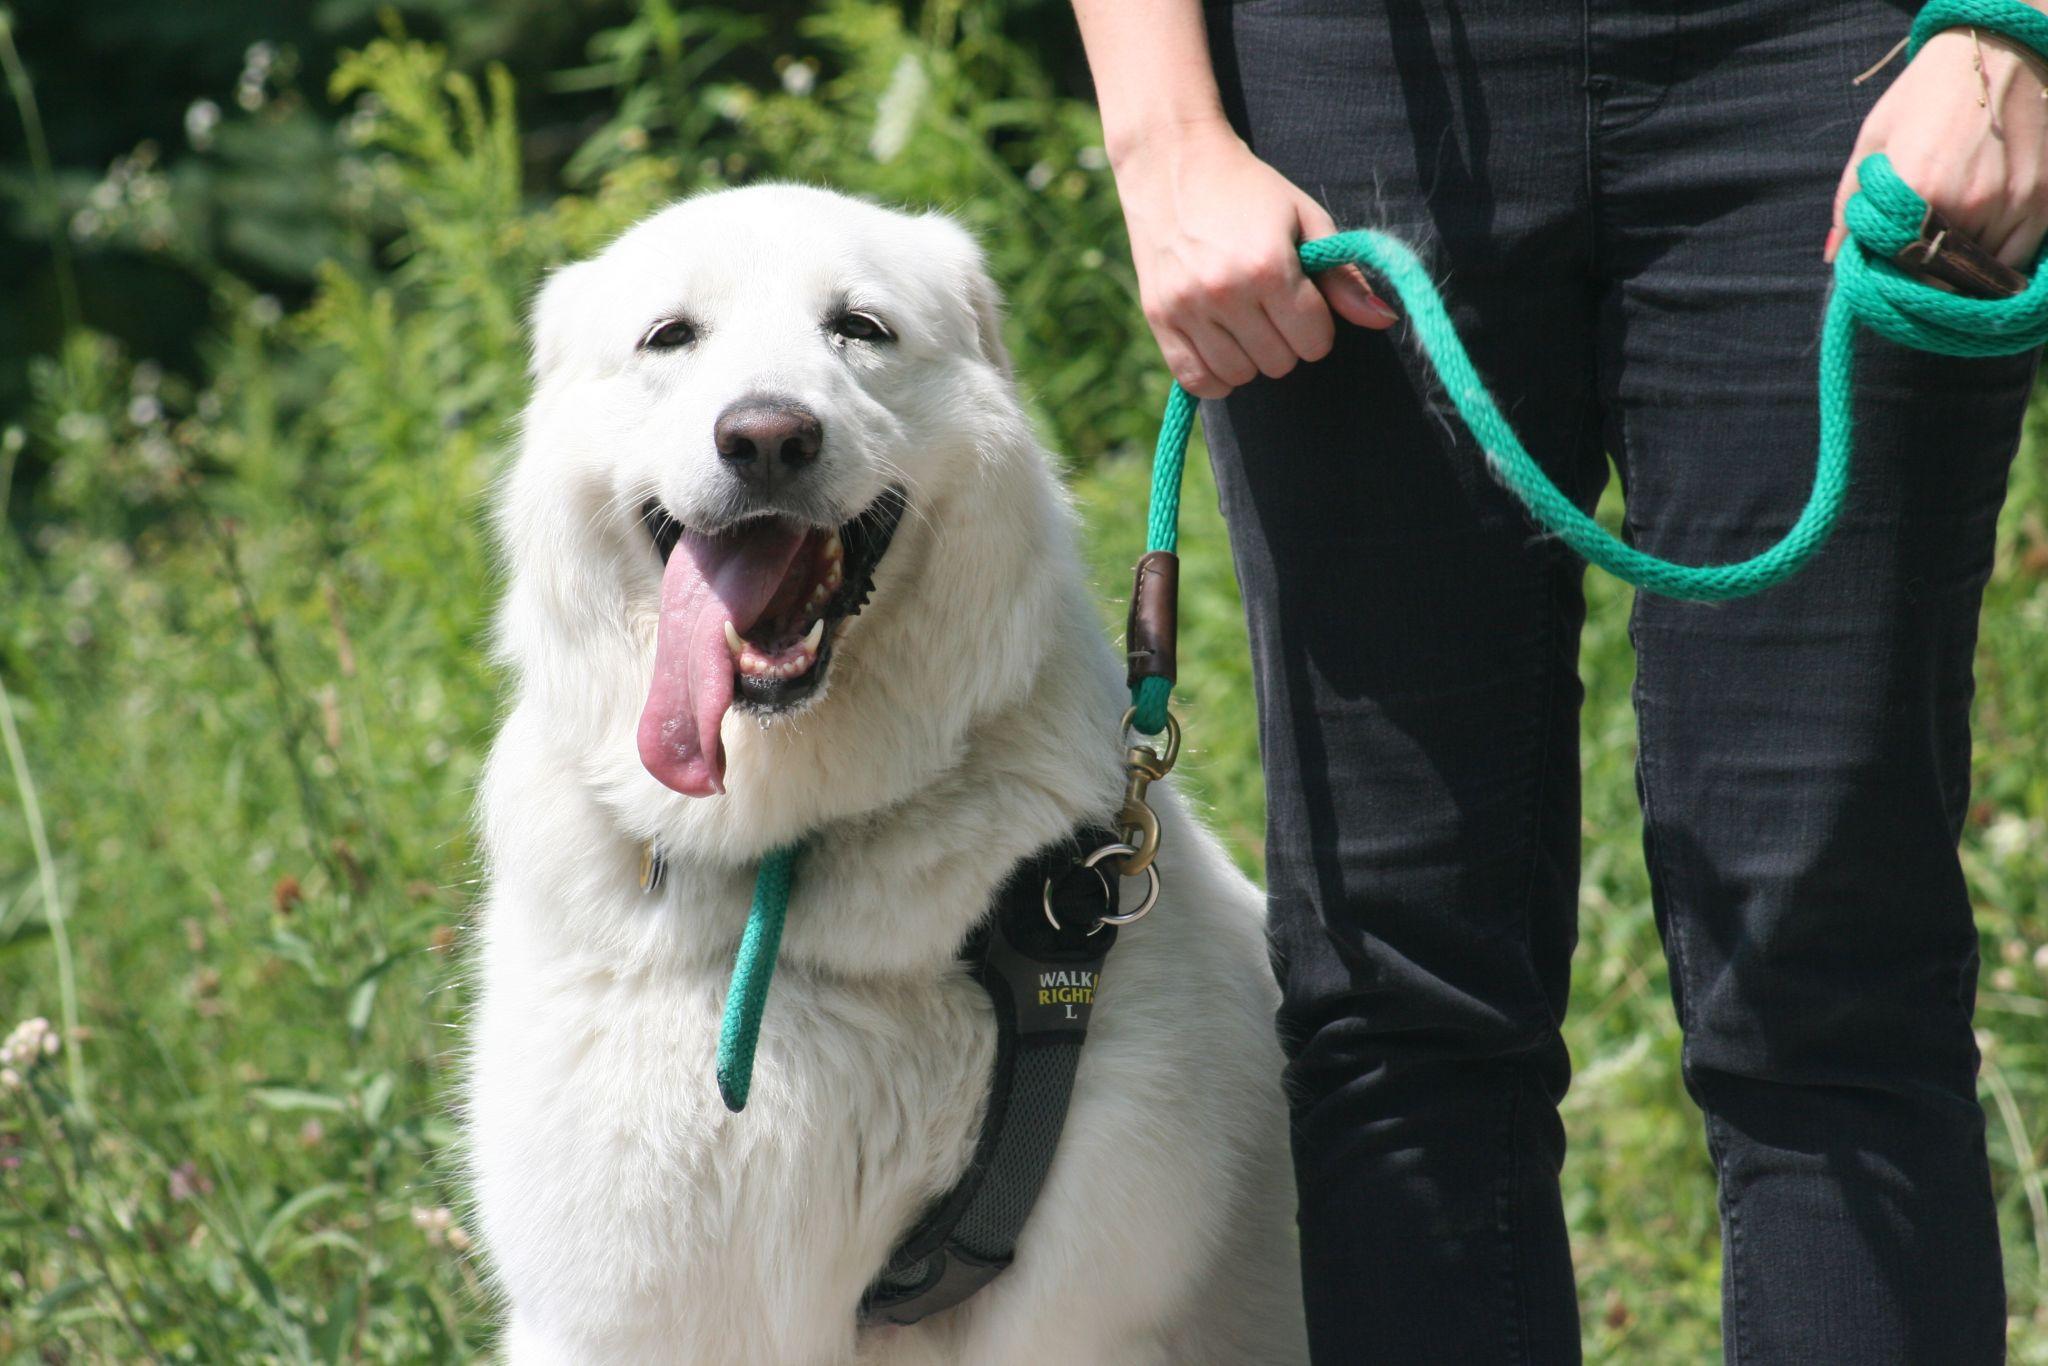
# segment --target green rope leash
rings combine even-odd
[[[1640,589],[1687,601],[1721,601],[1755,594],[1792,576],[1810,560],[1834,529],[1848,486],[1853,442],[1854,332],[1859,321],[1888,340],[1938,354],[1981,357],[2018,353],[2048,342],[2048,274],[2035,270],[2025,292],[2007,299],[1974,299],[1952,294],[1910,276],[1890,259],[1919,237],[1928,206],[1879,153],[1858,164],[1860,190],[1847,207],[1848,240],[1838,254],[1819,352],[1820,440],[1812,491],[1797,520],[1780,541],[1747,560],[1717,565],[1684,566],[1641,551],[1607,533],[1556,487],[1528,452],[1492,398],[1454,328],[1434,281],[1412,248],[1385,233],[1363,228],[1302,244],[1301,263],[1310,274],[1352,263],[1375,273],[1391,288],[1462,421],[1481,447],[1496,478],[1522,503],[1534,522],[1588,560]],[[1944,29],[1972,26],[2008,35],[2048,60],[2048,16],[2017,0],[1929,0],[1912,25],[1909,54]],[[1147,549],[1176,550],[1180,486],[1195,401],[1175,383],[1168,397],[1154,461]],[[1134,727],[1150,736],[1165,727],[1171,681],[1147,676],[1133,689]]]
[[[754,1060],[762,1016],[784,926],[798,847],[790,846],[770,852],[759,865],[753,900],[724,1005],[717,1059],[717,1081],[721,1097],[728,1110],[737,1113],[745,1108],[750,1092]]]
[[[1460,417],[1484,452],[1496,477],[1521,501],[1534,521],[1586,559],[1639,588],[1682,600],[1721,601],[1757,593],[1795,574],[1818,551],[1835,525],[1848,485],[1853,433],[1853,341],[1858,322],[1891,341],[1938,354],[1981,357],[2018,353],[2048,342],[2048,274],[2035,269],[2026,291],[2009,299],[1979,300],[1948,293],[1905,274],[1890,258],[1917,239],[1928,207],[1879,153],[1859,164],[1860,188],[1846,212],[1850,239],[1838,254],[1819,355],[1820,442],[1812,491],[1795,524],[1779,542],[1747,560],[1721,565],[1683,566],[1637,550],[1609,534],[1568,499],[1541,470],[1499,410],[1456,332],[1435,283],[1413,249],[1389,235],[1365,228],[1302,244],[1299,257],[1310,274],[1352,263],[1380,275],[1398,299]],[[734,1113],[747,1105],[759,1028],[785,919],[797,849],[792,845],[763,858],[723,1012],[717,1067],[720,1095]],[[1154,454],[1146,549],[1177,552],[1179,501],[1196,401],[1176,383],[1168,397]],[[2014,38],[2048,60],[2048,17],[2017,0],[1930,0],[1911,26],[1909,56],[1940,30],[1973,26]],[[1134,727],[1148,736],[1165,729],[1172,682],[1147,676],[1133,689]]]

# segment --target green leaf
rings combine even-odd
[[[249,1095],[266,1109],[283,1112],[312,1110],[329,1113],[346,1113],[348,1108],[345,1099],[322,1092],[298,1088],[271,1086],[250,1087]]]
[[[373,1127],[379,1124],[395,1088],[396,1080],[392,1072],[384,1071],[373,1076],[361,1092],[359,1099],[362,1114],[366,1123]]]
[[[253,1244],[253,1252],[260,1257],[267,1257],[276,1238],[308,1210],[328,1201],[345,1196],[349,1193],[348,1188],[336,1183],[324,1183],[301,1192],[282,1203],[266,1222]]]

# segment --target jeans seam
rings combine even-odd
[[[1631,691],[1638,729],[1637,771],[1646,869],[1651,879],[1653,898],[1664,901],[1667,963],[1674,982],[1674,1008],[1681,1031],[1681,1073],[1688,1071],[1693,1038],[1693,1004],[1687,978],[1688,951],[1684,916],[1671,904],[1675,880],[1656,834],[1654,748],[1645,732],[1643,713],[1648,689],[1639,633],[1632,613],[1629,636],[1639,664]],[[1703,1123],[1711,1163],[1717,1174],[1717,1203],[1723,1230],[1723,1350],[1725,1366],[1740,1366],[1747,1356],[1744,1326],[1746,1297],[1742,1271],[1739,1195],[1724,1166],[1726,1150],[1715,1116],[1702,1103]],[[1618,410],[1616,425],[1623,462],[1627,461],[1627,427],[1625,410]]]
[[[1585,217],[1587,245],[1588,273],[1596,275],[1599,267],[1598,184],[1597,166],[1598,160],[1597,98],[1592,87],[1592,25],[1591,0],[1583,0],[1581,11],[1581,47],[1584,126],[1584,167],[1587,210]]]
[[[1742,1275],[1740,1201],[1738,1190],[1727,1180],[1723,1168],[1726,1146],[1721,1140],[1718,1122],[1708,1115],[1706,1126],[1711,1159],[1721,1178],[1719,1182],[1719,1201],[1725,1233],[1724,1265],[1728,1284],[1724,1289],[1723,1343],[1725,1366],[1739,1366],[1748,1359],[1746,1323],[1746,1286]]]
[[[1502,1264],[1508,1303],[1503,1319],[1506,1329],[1506,1360],[1513,1366],[1530,1362],[1529,1308],[1518,1261],[1516,1242],[1516,1193],[1519,1188],[1518,1136],[1521,1101],[1519,1087],[1508,1090],[1506,1108],[1505,1159],[1497,1205],[1503,1252]]]

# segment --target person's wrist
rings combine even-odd
[[[1989,56],[1993,50],[2016,57],[2029,73],[2048,83],[2048,56],[2037,44],[2008,34],[1997,28],[1966,21],[1960,22],[1952,15],[1937,16],[1930,12],[1923,12],[1915,22],[1914,31],[1918,43],[1912,51],[1915,55],[1926,47],[1969,45],[1981,56]],[[2048,16],[2048,0],[2012,0],[2017,7]],[[1923,31],[1929,23],[1939,23],[1943,17],[1949,20],[1944,26],[1929,33]]]
[[[1190,108],[1160,110],[1105,123],[1105,152],[1114,171],[1120,173],[1134,162],[1159,153],[1179,150],[1218,140],[1236,141],[1236,135],[1219,106],[1199,106]]]
[[[2048,88],[2048,59],[2025,43],[1988,30],[1978,30],[1977,39],[1989,60],[1994,52],[2015,59],[2015,69],[2044,88]],[[1967,38],[1968,30],[1948,30],[1952,34],[1961,34]]]

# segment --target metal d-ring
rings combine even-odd
[[[1156,868],[1148,863],[1143,870],[1148,879],[1148,888],[1144,898],[1135,910],[1121,914],[1105,914],[1098,918],[1098,923],[1087,932],[1091,935],[1099,933],[1104,925],[1124,926],[1139,920],[1155,906],[1161,891],[1161,878]],[[1084,857],[1078,865],[1096,872],[1098,878],[1106,877],[1098,865],[1106,858],[1116,856],[1128,858],[1138,852],[1132,845],[1112,841]],[[1041,901],[1046,918],[1055,930],[1065,931],[1054,910],[1051,899],[1053,878],[1046,878]],[[1110,885],[1104,880],[1105,896]]]

